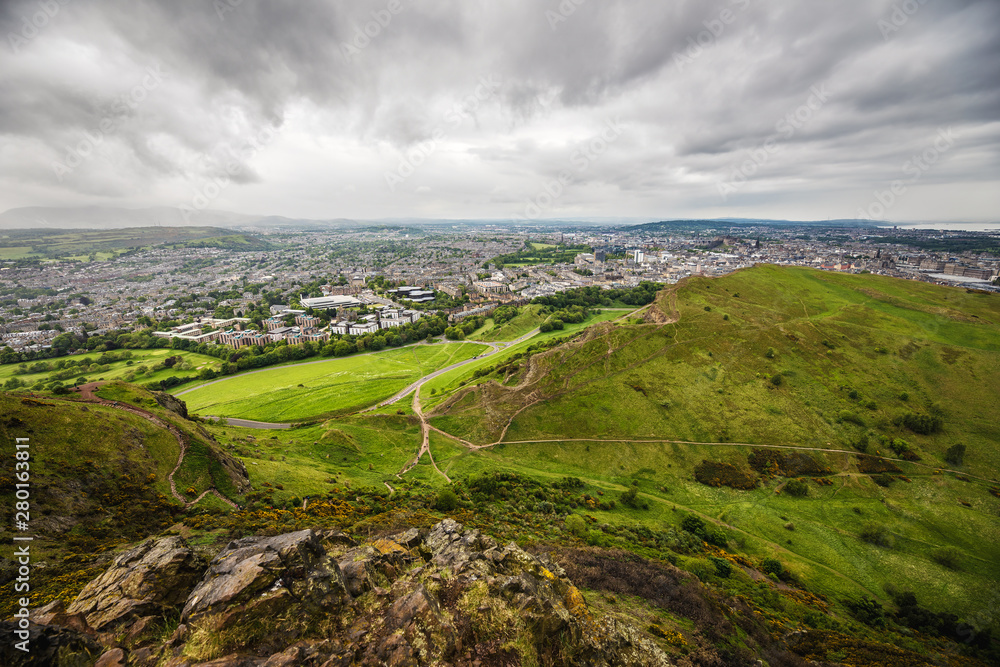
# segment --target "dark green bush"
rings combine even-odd
[[[762,563],[761,569],[764,573],[773,575],[780,578],[785,572],[783,564],[779,560],[771,558],[766,558]]]
[[[964,444],[957,444],[949,447],[945,455],[945,461],[952,465],[959,466],[963,464],[966,447]]]
[[[808,495],[809,491],[807,482],[799,479],[790,480],[783,489],[790,495],[797,497],[804,497]]]
[[[722,578],[729,578],[733,570],[732,566],[727,560],[716,557],[710,557],[711,562],[714,564],[717,575]]]

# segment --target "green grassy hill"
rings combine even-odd
[[[491,385],[478,392],[457,394],[434,424],[481,444],[494,442],[510,420],[506,441],[581,436],[603,438],[663,438],[702,442],[731,442],[851,448],[867,436],[873,452],[880,449],[879,434],[906,440],[919,455],[940,464],[949,446],[960,442],[967,445],[967,471],[990,477],[1000,442],[1000,424],[992,399],[1000,390],[1000,300],[995,296],[871,276],[851,276],[796,269],[762,267],[717,279],[692,279],[676,290],[677,323],[612,327],[538,359],[538,379],[522,387],[500,390]],[[901,422],[908,415],[938,417],[942,424],[931,434],[916,433]],[[460,425],[464,414],[477,415],[483,410],[498,414],[499,421],[478,422],[478,432]],[[546,399],[528,407],[519,398],[533,393]]]
[[[692,664],[755,664],[768,642],[824,665],[983,665],[996,657],[996,595],[1000,558],[1000,491],[996,462],[1000,447],[1000,296],[879,277],[762,266],[714,279],[692,278],[660,293],[655,304],[624,320],[614,310],[499,350],[424,382],[418,396],[370,412],[356,413],[435,370],[482,353],[484,343],[413,347],[358,357],[282,367],[229,378],[183,395],[194,411],[269,420],[312,420],[288,430],[256,430],[224,425],[194,425],[161,409],[149,393],[119,382],[102,389],[102,397],[151,409],[201,443],[177,476],[197,492],[218,481],[213,452],[224,451],[244,462],[254,486],[235,513],[211,500],[181,516],[178,531],[202,544],[248,534],[326,526],[374,536],[448,516],[538,551],[572,553],[567,562],[587,584],[582,592],[608,613],[635,620],[679,662],[690,656]],[[91,459],[107,478],[154,474],[148,492],[163,494],[163,474],[177,454],[171,436],[126,412],[65,400],[0,394],[0,436],[30,427],[40,443],[69,442],[73,447],[45,450],[52,461],[68,456],[76,467],[62,469],[47,460],[41,470],[67,490]],[[683,569],[690,604],[636,573],[667,562]],[[703,649],[755,659],[698,663],[693,657]],[[739,627],[716,633],[705,603]],[[117,514],[102,505],[95,525],[112,527]],[[789,643],[796,630],[808,635],[809,647]],[[611,569],[587,570],[595,557]]]
[[[166,426],[177,430],[187,444],[186,455],[174,474],[176,489],[188,503],[213,487],[233,501],[240,501],[246,486],[228,473],[236,459],[224,453],[218,442],[203,427],[160,405],[153,394],[124,383],[111,383],[100,390],[99,396],[119,406],[86,402],[74,395],[63,397],[34,397],[28,394],[0,393],[0,432],[5,454],[0,462],[0,500],[6,508],[15,508],[17,484],[14,439],[28,437],[30,498],[28,524],[32,542],[33,564],[40,568],[31,577],[39,605],[87,580],[78,580],[99,554],[164,530],[185,514],[185,505],[171,493],[169,479],[181,455],[178,439]],[[14,600],[6,555],[0,559],[0,590],[5,610]],[[207,495],[187,511],[231,509],[213,495]],[[14,532],[13,517],[0,528],[0,540],[10,546]],[[123,409],[125,402],[138,407],[156,421]]]
[[[650,510],[595,512],[598,521],[640,520],[652,527],[669,521],[676,507],[688,508],[737,532],[747,552],[781,557],[818,590],[837,597],[867,593],[886,600],[886,585],[919,590],[933,607],[971,612],[988,605],[1000,558],[996,462],[1000,449],[1000,413],[994,403],[1000,392],[1000,297],[867,275],[853,276],[790,268],[759,267],[716,279],[693,278],[675,288],[675,313],[665,292],[645,325],[610,326],[535,357],[511,378],[508,368],[473,388],[454,388],[432,413],[433,426],[476,445],[508,443],[481,450],[455,449],[442,468],[452,478],[502,467],[548,481],[572,474],[616,495],[636,480]],[[749,471],[748,455],[759,445],[834,450],[810,453],[829,470],[829,485],[809,481],[806,499],[775,492],[788,480],[780,475],[749,491],[707,486],[695,480],[695,468],[706,459]],[[895,459],[899,471],[887,489],[859,469],[862,451]],[[946,462],[946,453],[957,443],[967,447],[961,466]],[[873,527],[884,532],[887,546],[869,543],[863,536]],[[957,549],[958,566],[945,556],[948,548]]]

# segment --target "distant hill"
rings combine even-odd
[[[678,232],[684,230],[711,229],[717,229],[721,227],[752,227],[767,226],[771,227],[860,228],[872,228],[888,226],[886,223],[880,223],[868,220],[845,219],[814,221],[797,221],[765,219],[722,218],[720,219],[685,219],[669,220],[622,227],[633,232]]]
[[[179,227],[147,226],[106,229],[16,229],[0,231],[0,248],[12,248],[20,250],[22,259],[38,259],[85,258],[93,254],[106,258],[137,248],[158,246],[179,247],[211,247],[240,251],[269,250],[276,247],[255,234],[214,227]]]

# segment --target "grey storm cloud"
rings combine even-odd
[[[15,0],[0,4],[0,154],[0,203],[6,207],[57,204],[181,205],[199,198],[214,207],[313,217],[389,217],[403,215],[513,217],[562,173],[566,182],[541,216],[600,215],[651,217],[794,214],[804,218],[851,217],[942,129],[954,128],[956,143],[919,181],[936,187],[937,217],[996,219],[997,195],[967,196],[997,183],[1000,170],[1000,4],[992,0],[847,0],[837,3],[718,0],[713,1],[483,0],[362,0],[348,3],[329,0]],[[924,195],[916,193],[890,213],[904,219],[928,214]],[[622,124],[621,135],[603,143],[599,135],[610,120]]]

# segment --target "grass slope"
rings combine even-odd
[[[621,310],[603,310],[582,323],[566,324],[564,330],[555,330],[545,333],[540,333],[524,341],[504,348],[500,352],[482,358],[441,375],[425,383],[421,388],[421,398],[425,406],[436,404],[453,392],[478,381],[473,379],[474,373],[478,370],[490,367],[509,359],[516,354],[527,351],[530,347],[558,338],[571,336],[593,325],[619,318],[627,311]]]
[[[775,494],[777,482],[752,492],[706,487],[692,480],[693,467],[705,458],[745,466],[748,448],[620,442],[515,444],[445,457],[444,471],[454,477],[503,467],[548,480],[571,474],[616,491],[638,478],[652,509],[637,516],[652,523],[668,521],[676,504],[733,526],[745,538],[748,551],[780,555],[821,592],[885,596],[885,584],[919,589],[934,607],[972,611],[986,604],[1000,558],[996,519],[1000,504],[987,490],[996,475],[1000,425],[994,399],[1000,388],[1000,297],[874,276],[853,276],[792,268],[758,267],[717,279],[693,278],[676,288],[677,323],[618,326],[536,357],[536,380],[523,388],[502,387],[484,377],[478,387],[439,403],[431,424],[475,443],[493,443],[508,425],[504,442],[576,438],[741,443],[834,449],[845,453],[827,455],[836,474],[833,487],[810,484],[810,498],[800,499]],[[858,472],[853,446],[868,437],[870,452],[896,456],[878,441],[879,436],[905,439],[923,464],[901,464],[909,481],[882,488]],[[948,448],[958,442],[969,446],[961,471],[973,477],[967,483],[950,474],[935,474]],[[905,413],[942,414],[942,431],[922,436],[897,423]],[[886,530],[893,547],[876,547],[858,538],[869,523]],[[948,545],[958,549],[962,564],[957,572],[937,564],[935,555]],[[621,521],[620,511],[594,515],[600,520]]]

